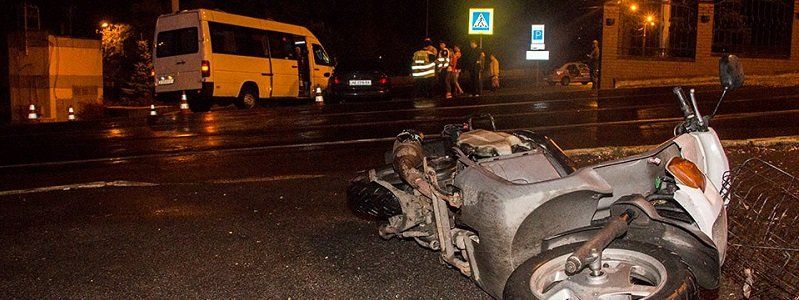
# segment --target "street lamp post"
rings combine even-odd
[[[648,15],[644,21],[643,24],[642,48],[642,55],[646,55],[647,31],[647,27],[651,25],[654,26],[654,16],[650,15]]]

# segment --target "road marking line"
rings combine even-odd
[[[310,175],[291,175],[260,177],[253,177],[237,179],[218,179],[192,183],[156,183],[118,180],[116,181],[101,181],[41,187],[27,189],[23,189],[0,191],[0,196],[6,196],[27,194],[60,191],[66,191],[84,189],[97,189],[109,187],[145,187],[187,185],[220,184],[228,184],[251,183],[268,182],[288,180],[309,179],[314,179],[327,177],[328,175],[316,174]]]
[[[17,195],[35,193],[39,193],[55,191],[64,191],[82,189],[94,189],[108,187],[147,187],[158,186],[159,184],[145,182],[123,181],[111,181],[109,182],[101,181],[93,182],[74,184],[53,186],[14,190],[0,191],[0,196]]]
[[[328,176],[319,174],[317,175],[286,175],[282,176],[260,177],[255,177],[236,179],[225,179],[211,180],[207,183],[220,184],[227,184],[248,183],[252,183],[267,182],[287,180],[306,179],[314,179],[327,177]]]

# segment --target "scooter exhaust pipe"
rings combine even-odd
[[[567,260],[565,267],[566,274],[574,274],[579,272],[586,267],[590,268],[593,276],[597,276],[601,275],[601,253],[612,241],[626,233],[630,224],[635,217],[635,212],[631,210],[627,210],[619,216],[613,219],[591,238],[580,246]]]
[[[404,131],[398,135],[393,147],[393,168],[400,176],[404,180],[415,189],[419,190],[422,194],[430,196],[433,191],[431,186],[425,179],[424,173],[418,169],[424,163],[424,152],[421,145],[422,135],[413,131]]]

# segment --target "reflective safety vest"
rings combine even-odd
[[[413,78],[429,78],[435,76],[435,63],[429,61],[428,52],[424,50],[420,50],[415,52],[413,56],[412,73]]]
[[[436,62],[436,69],[439,71],[445,70],[449,68],[451,59],[450,57],[450,53],[449,49],[445,48],[441,50],[440,49]]]

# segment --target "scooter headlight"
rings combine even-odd
[[[697,166],[692,162],[686,159],[679,157],[675,157],[668,163],[667,168],[670,174],[672,174],[678,182],[687,186],[705,191],[706,181],[704,176]]]

